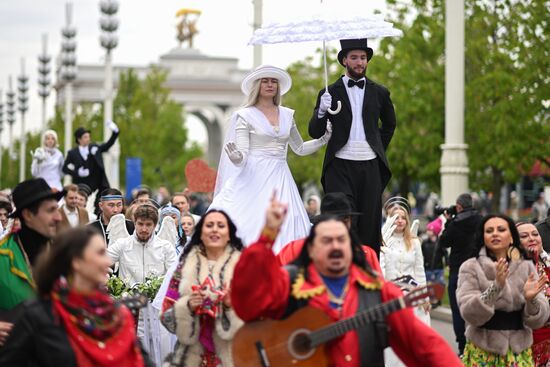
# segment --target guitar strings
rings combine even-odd
[[[331,325],[326,326],[310,333],[309,336],[312,344],[316,344],[316,347],[311,348],[311,350],[315,349],[318,346],[334,338],[332,335],[336,329],[342,328],[343,333],[350,332],[353,328],[346,330],[348,326],[353,326],[357,323],[357,328],[361,327],[361,325],[356,322],[360,321],[367,323],[375,318],[371,316],[387,316],[380,312],[383,308],[387,308],[391,311],[388,314],[399,310],[403,308],[400,303],[406,296],[401,296],[384,303],[374,306],[355,315],[339,321]],[[288,346],[289,346],[288,339],[287,341],[275,344],[265,349],[266,353],[269,352],[269,355],[278,355],[282,352],[290,354]],[[327,336],[329,339],[323,342],[319,343],[319,341],[323,341]],[[395,310],[392,310],[393,306],[397,306]]]

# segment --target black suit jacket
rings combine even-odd
[[[87,184],[94,191],[100,187],[105,188],[111,187],[105,174],[102,153],[108,151],[115,142],[120,132],[113,132],[108,141],[102,144],[92,143],[89,146],[90,153],[86,162],[80,154],[78,147],[71,149],[67,154],[63,167],[63,171],[64,173],[72,176],[73,183],[77,184],[82,183]],[[78,169],[82,167],[90,169],[90,175],[87,177],[78,177]]]
[[[385,154],[394,132],[396,125],[395,111],[390,96],[390,92],[383,86],[366,78],[363,106],[363,119],[364,129],[367,141],[380,160],[382,188],[386,186],[392,176]],[[326,150],[321,181],[324,187],[324,180],[326,169],[334,159],[336,153],[348,142],[352,121],[352,113],[350,101],[342,77],[334,83],[328,86],[328,90],[332,97],[332,110],[336,109],[337,101],[341,101],[342,109],[338,114],[332,115],[327,112],[322,118],[317,118],[321,95],[325,92],[324,88],[319,92],[316,104],[309,125],[309,133],[312,138],[320,138],[325,132],[327,119],[331,119],[333,132]],[[382,121],[379,128],[378,120]]]

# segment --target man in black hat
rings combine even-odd
[[[362,214],[354,211],[346,195],[340,192],[332,192],[334,193],[329,193],[324,196],[320,207],[321,214],[313,218],[312,222],[316,223],[321,218],[328,216],[333,216],[338,217],[341,221],[345,223],[347,227],[351,229],[352,225],[352,218]],[[306,238],[296,240],[292,241],[283,247],[277,255],[277,258],[281,266],[287,265],[295,260],[300,253],[304,245]],[[382,272],[376,252],[368,246],[364,245],[362,247],[367,260],[374,270],[381,274]]]
[[[91,138],[90,131],[80,126],[74,133],[76,142],[78,146],[70,150],[67,154],[63,168],[63,172],[71,176],[74,184],[79,184],[83,183],[89,186],[92,193],[97,190],[99,194],[104,190],[110,187],[105,171],[102,155],[102,153],[107,152],[114,144],[119,134],[119,128],[112,120],[106,124],[113,133],[107,142],[102,144],[92,143]],[[95,203],[96,211],[98,210],[99,195],[97,195]]]
[[[354,210],[362,213],[355,224],[362,243],[370,245],[379,255],[381,235],[381,194],[392,176],[385,154],[396,127],[396,118],[389,91],[385,87],[366,78],[367,65],[373,54],[373,50],[367,46],[367,39],[340,40],[342,49],[338,54],[338,62],[346,68],[346,74],[328,87],[328,93],[323,89],[319,93],[314,111],[309,124],[309,134],[314,138],[319,138],[324,134],[328,120],[332,121],[333,131],[332,136],[327,146],[321,180],[325,193],[342,192],[349,198]],[[382,121],[380,128],[378,120]]]
[[[20,303],[33,296],[35,285],[32,276],[32,269],[39,254],[47,247],[49,242],[56,234],[57,224],[62,220],[58,208],[58,201],[63,197],[64,192],[53,189],[41,178],[21,182],[13,190],[12,197],[16,210],[9,215],[21,221],[21,230],[10,234],[0,241],[0,321],[14,321],[17,315],[17,307]]]

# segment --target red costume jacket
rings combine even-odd
[[[238,276],[233,278],[231,288],[231,301],[237,315],[245,321],[252,321],[264,317],[275,319],[281,318],[287,306],[290,295],[290,279],[287,271],[281,268],[276,257],[271,250],[272,241],[262,235],[259,240],[244,251],[234,271]],[[444,367],[463,366],[449,346],[436,332],[416,318],[410,308],[395,312],[387,317],[389,343],[401,360],[408,366],[440,366]],[[323,282],[312,263],[308,269],[310,282],[299,276],[294,284],[299,284],[298,288],[293,290],[294,296],[309,298],[309,305],[320,309],[335,320],[354,316],[358,306],[358,288],[380,289],[382,302],[386,302],[402,295],[400,290],[394,285],[385,281],[381,278],[374,278],[355,265],[350,268],[348,280],[350,284],[341,316],[337,310],[330,308],[328,295]],[[350,331],[327,345],[329,356],[334,366],[360,366],[360,348],[357,333]]]
[[[296,240],[290,242],[282,248],[280,252],[276,255],[278,262],[280,266],[284,266],[294,261],[299,255],[303,247],[305,242],[305,238]],[[366,245],[362,245],[363,250],[367,261],[371,266],[371,268],[379,274],[382,275],[380,264],[375,251],[370,247]]]

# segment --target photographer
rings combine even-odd
[[[449,259],[449,279],[448,292],[452,313],[453,323],[453,327],[458,344],[459,354],[463,354],[466,341],[465,338],[465,324],[460,314],[456,299],[456,293],[459,269],[463,262],[473,255],[473,238],[481,220],[481,215],[474,209],[472,196],[467,193],[460,194],[456,201],[456,206],[452,206],[444,211],[447,221],[439,240],[441,246],[451,248]]]

